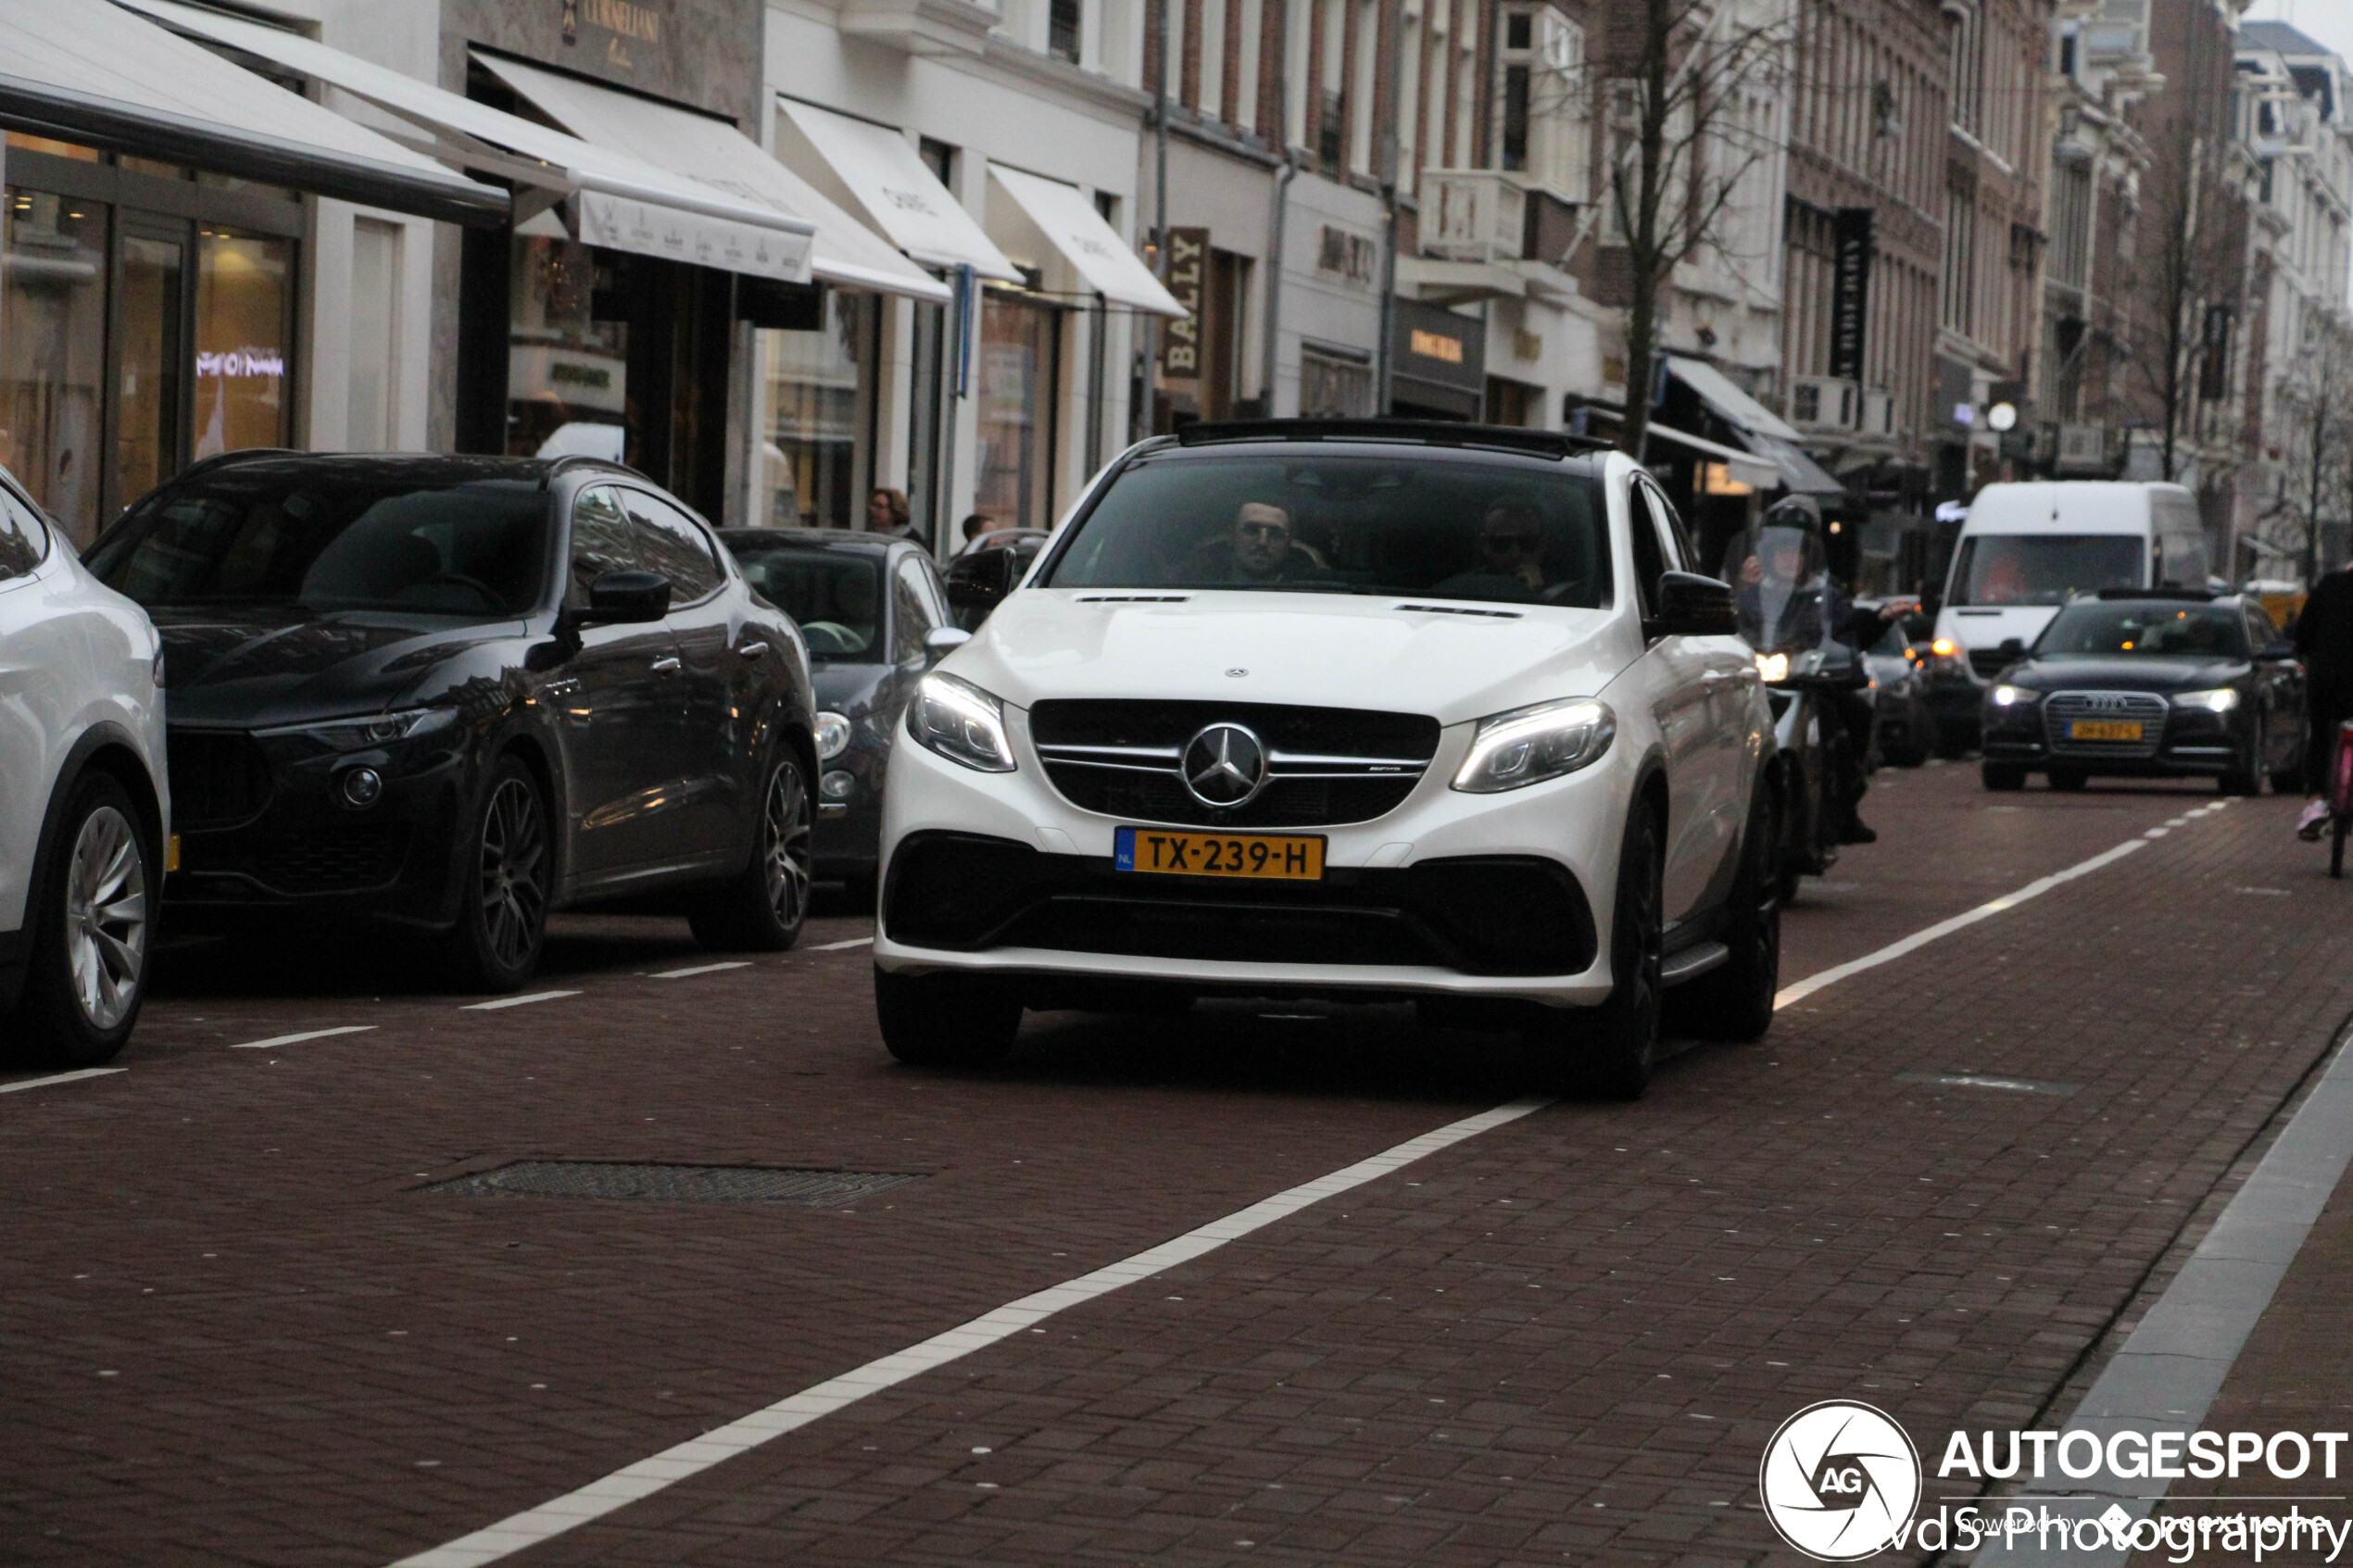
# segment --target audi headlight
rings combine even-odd
[[[2233,688],[2219,688],[2176,694],[2171,700],[2178,707],[2201,709],[2218,714],[2232,712],[2240,703],[2240,693]]]
[[[340,753],[382,746],[435,733],[457,722],[459,710],[449,707],[434,707],[276,727],[256,733],[264,736],[302,735]]]
[[[1570,699],[1516,709],[1478,721],[1469,752],[1453,781],[1453,789],[1470,793],[1500,793],[1567,774],[1590,765],[1604,755],[1615,734],[1615,714],[1605,703],[1592,699]]]
[[[1756,654],[1755,661],[1760,679],[1768,684],[1780,683],[1789,678],[1790,659],[1786,653]]]
[[[925,676],[909,709],[910,733],[920,744],[952,761],[981,771],[1008,772],[1016,770],[1003,720],[1002,700],[959,678],[937,672]]]
[[[2045,694],[2012,684],[2001,684],[1994,687],[1990,694],[1990,700],[1996,708],[2005,708],[2039,701]]]
[[[849,746],[852,730],[850,721],[846,715],[832,711],[822,711],[816,717],[814,734],[818,756],[821,761],[828,761],[839,756]]]

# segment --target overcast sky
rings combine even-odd
[[[2286,21],[2349,60],[2353,60],[2353,0],[2258,0],[2243,19],[2273,19]]]

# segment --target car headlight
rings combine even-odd
[[[841,755],[850,744],[852,726],[847,716],[835,711],[822,711],[816,717],[814,734],[818,756],[821,761],[830,760]]]
[[[1453,789],[1471,793],[1499,793],[1558,777],[1588,766],[1604,756],[1615,735],[1615,714],[1605,703],[1592,699],[1569,699],[1515,709],[1478,721],[1469,752],[1453,781]]]
[[[2227,713],[2234,709],[2240,702],[2240,693],[2233,688],[2219,688],[2176,694],[2171,700],[2178,707],[2201,709],[2218,714]]]
[[[341,753],[380,746],[428,734],[454,724],[459,716],[457,708],[433,707],[283,726],[256,732],[264,736],[302,735]]]
[[[909,709],[910,733],[920,744],[954,762],[982,771],[1010,772],[1017,767],[1005,732],[1002,700],[959,678],[937,672],[925,676]]]
[[[1994,707],[2005,708],[2039,701],[2045,696],[2041,692],[2010,684],[2001,684],[1994,687],[1990,694],[1990,700]]]
[[[1760,679],[1767,684],[1776,684],[1787,679],[1790,668],[1790,659],[1786,653],[1756,654],[1755,660]]]

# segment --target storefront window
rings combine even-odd
[[[849,527],[862,513],[859,454],[862,367],[870,358],[873,306],[862,296],[828,292],[823,327],[815,331],[763,330],[759,334],[767,415],[760,458],[761,503],[755,502],[756,525],[773,527]]]
[[[1369,417],[1373,411],[1372,372],[1368,363],[1303,348],[1301,360],[1300,418],[1347,419]]]
[[[1059,312],[1052,307],[993,292],[984,295],[978,363],[979,439],[975,509],[1006,525],[1045,528],[1051,524],[1056,395],[1059,384]]]
[[[119,495],[135,500],[176,470],[182,427],[181,386],[184,246],[179,240],[125,232],[121,241],[120,319],[122,326],[115,445]]]
[[[624,321],[598,320],[597,264],[590,248],[567,240],[519,235],[514,238],[506,451],[510,455],[552,457],[574,452],[619,461],[623,458],[627,408],[627,327]]]
[[[250,236],[210,226],[200,228],[197,242],[194,458],[200,459],[224,451],[288,445],[292,436],[289,370],[295,244],[290,239]],[[127,472],[123,491],[126,501],[140,493]]]
[[[105,331],[107,210],[101,206],[59,195],[9,188],[5,200],[5,269],[0,270],[0,459],[80,544],[94,538],[99,520]]]

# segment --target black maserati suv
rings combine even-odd
[[[550,909],[617,897],[678,909],[708,947],[781,949],[795,941],[805,915],[810,871],[814,710],[806,649],[791,620],[756,596],[702,520],[636,472],[601,460],[258,453],[205,461],[136,503],[89,551],[95,574],[145,608],[166,644],[169,766],[182,857],[165,908],[183,924],[258,916],[405,927],[438,937],[463,982],[490,990],[518,986],[536,966]]]

